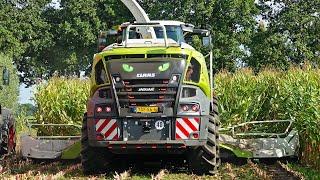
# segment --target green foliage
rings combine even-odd
[[[54,77],[46,83],[39,85],[35,94],[35,100],[37,108],[37,112],[35,113],[35,117],[40,124],[44,123],[65,124],[70,124],[81,125],[82,121],[82,118],[86,108],[86,102],[89,95],[89,84],[87,80],[81,80],[77,78],[62,78]],[[52,129],[48,128],[42,128],[39,132],[40,134],[53,135],[63,135],[79,133],[81,132],[77,129],[73,129],[67,132],[65,128]]]
[[[286,2],[286,7],[283,12],[276,17],[271,27],[272,31],[280,33],[284,36],[286,36],[289,42],[287,46],[291,50],[285,55],[292,61],[298,63],[308,60],[318,64],[320,63],[320,59],[319,55],[320,45],[319,35],[320,31],[320,17],[319,13],[320,9],[320,0],[313,0],[312,2],[302,1],[290,1]]]
[[[226,126],[243,122],[259,120],[271,120],[275,119],[279,120],[294,119],[295,121],[294,125],[299,132],[301,142],[302,156],[302,160],[320,169],[320,155],[318,150],[320,146],[320,136],[318,128],[320,127],[320,69],[313,69],[310,65],[306,65],[302,68],[291,68],[287,71],[262,70],[257,76],[249,69],[240,70],[233,74],[226,72],[219,73],[216,77],[216,92],[220,102],[219,109],[221,113],[221,121],[223,126]]]
[[[318,171],[309,167],[298,164],[288,164],[288,165],[290,168],[303,174],[303,176],[307,179],[313,180],[318,179],[320,179],[320,171]]]
[[[0,53],[0,80],[1,84],[0,85],[2,89],[1,91],[0,89],[0,104],[4,107],[6,107],[10,109],[15,110],[17,109],[18,100],[19,96],[18,87],[19,89],[19,82],[16,68],[13,65],[12,58]],[[9,69],[10,77],[10,82],[9,86],[4,86],[2,83],[2,75],[3,67],[7,67]]]
[[[266,66],[282,69],[288,69],[290,65],[289,62],[298,64],[307,61],[312,62],[315,66],[319,66],[320,60],[319,51],[320,53],[320,43],[319,39],[320,27],[320,0],[306,1],[294,1],[290,0],[284,1],[277,0],[273,2],[269,2],[269,6],[263,1],[259,4],[260,12],[264,20],[268,22],[268,27],[265,27],[266,23],[261,22],[261,23],[257,31],[253,36],[250,43],[247,44],[252,55],[245,59],[249,66],[253,67],[257,71]],[[278,8],[272,8],[272,6],[278,6]]]
[[[57,72],[62,75],[80,75],[80,71],[88,70],[93,56],[97,48],[96,40],[100,30],[107,30],[113,26],[132,19],[130,12],[117,0],[96,0],[92,1],[84,0],[76,0],[60,1],[60,6],[59,8],[48,5],[52,0],[31,0],[27,1],[20,1],[14,5],[12,3],[0,2],[0,52],[10,53],[14,53],[14,59],[19,71],[22,72],[20,80],[28,85],[35,84],[38,78],[44,79],[48,79]]]
[[[20,104],[18,107],[18,110],[16,111],[20,112],[24,112],[26,116],[33,116],[36,111],[36,107],[32,104],[28,103],[24,104]]]
[[[16,124],[16,130],[18,133],[23,132],[21,133],[25,133],[29,130],[26,125],[26,121],[30,119],[34,119],[34,115],[36,111],[36,107],[34,105],[27,103],[29,104],[19,104],[15,114]]]
[[[236,68],[237,61],[246,57],[246,53],[240,47],[240,45],[249,43],[251,37],[254,32],[256,23],[253,17],[259,14],[259,12],[256,5],[253,0],[234,0],[230,1],[220,0],[206,1],[208,0],[186,0],[182,1],[168,0],[157,1],[151,0],[141,0],[140,3],[149,15],[151,19],[178,20],[185,22],[194,24],[198,28],[202,28],[209,29],[213,35],[214,68],[217,70],[222,69],[235,70]]]
[[[287,70],[292,62],[298,64],[306,60],[311,61],[317,67],[320,61],[319,57],[320,47],[319,37],[320,29],[320,17],[319,12],[320,0],[307,1],[279,0],[272,1],[260,0],[233,0],[229,1],[221,0],[178,0],[161,0],[157,1],[151,0],[138,0],[150,17],[150,19],[169,20],[178,20],[194,24],[197,27],[210,29],[213,36],[214,69],[218,70],[223,69],[234,71],[243,64],[253,68],[257,72],[265,67],[272,67]],[[106,30],[127,21],[133,21],[134,19],[129,10],[118,0],[62,0],[59,7],[49,6],[50,0],[24,0],[14,3],[10,1],[0,1],[0,52],[13,53],[15,62],[20,73],[21,80],[29,85],[35,83],[37,78],[48,79],[57,72],[62,75],[79,75],[81,71],[88,71],[92,57],[97,48],[96,39],[100,30]],[[257,22],[257,16],[261,16],[265,23]]]
[[[3,14],[3,27],[0,31],[4,38],[0,40],[0,51],[14,51],[19,71],[23,72],[21,80],[29,84],[34,84],[37,78],[47,78],[53,75],[56,70],[63,75],[79,75],[80,70],[87,70],[91,61],[92,55],[96,50],[96,39],[99,31],[108,29],[123,22],[135,20],[128,9],[121,3],[117,0],[94,0],[96,1],[77,0],[61,1],[59,8],[47,6],[48,1],[42,0],[40,1],[28,1],[27,5],[23,5],[19,8],[9,3],[2,3],[4,8],[0,11],[0,15]],[[148,0],[139,2],[145,9],[152,19],[156,19],[179,20],[192,23],[199,27],[212,29],[211,30],[214,35],[214,45],[215,69],[226,68],[231,70],[235,69],[236,60],[245,56],[245,53],[240,49],[240,45],[247,42],[253,30],[255,23],[253,18],[258,12],[253,0],[247,1],[242,0],[226,1],[219,0],[211,1],[207,1],[203,0],[199,1],[192,0],[182,1],[154,1]]]
[[[48,32],[50,25],[42,18],[41,13],[44,7],[48,2],[48,0],[32,0],[28,1],[22,1],[16,2],[8,1],[0,3],[0,52],[7,54],[13,54],[14,60],[18,70],[23,73],[19,75],[23,78],[20,80],[33,84],[38,74],[46,74],[45,68],[48,63],[45,58],[39,56],[39,53],[44,51],[52,45],[53,36]]]
[[[216,92],[219,99],[219,108],[221,121],[223,126],[227,126],[249,121],[259,120],[288,119],[295,119],[294,127],[299,131],[301,139],[302,161],[319,168],[320,162],[318,149],[320,145],[320,136],[318,132],[318,127],[320,127],[320,69],[314,69],[308,64],[302,68],[292,67],[287,71],[263,70],[259,74],[255,75],[252,70],[246,69],[237,71],[233,74],[226,72],[220,72],[216,77]],[[39,123],[60,123],[67,124],[69,123],[81,125],[82,116],[85,111],[86,100],[89,92],[89,85],[88,81],[75,78],[60,78],[54,77],[46,83],[40,86],[35,96],[35,99],[38,109],[36,117]],[[284,128],[281,126],[269,126],[271,132]],[[42,134],[51,133],[46,129],[42,129]],[[54,131],[63,134],[67,131],[59,129],[61,131]]]
[[[29,130],[26,124],[27,120],[32,119],[34,119],[33,114],[31,115],[29,115],[30,111],[29,113],[27,109],[28,108],[22,107],[19,105],[18,109],[15,115],[16,125],[16,130],[18,139],[19,137],[22,133],[27,133]]]

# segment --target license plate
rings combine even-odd
[[[137,108],[136,106],[136,112],[139,113],[157,113],[159,111],[158,107],[149,107],[145,106],[147,107],[142,106],[138,106]]]

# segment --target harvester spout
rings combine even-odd
[[[136,20],[136,22],[141,23],[146,23],[150,22],[150,20],[148,16],[144,10],[139,4],[136,0],[121,0],[130,11]],[[141,34],[144,39],[149,39],[151,35],[152,39],[156,39],[156,35],[153,28],[146,28],[140,27],[142,28],[138,28],[138,32],[141,33]]]
[[[121,0],[130,11],[136,20],[137,22],[146,23],[150,21],[149,17],[148,16],[144,10],[138,3],[138,2],[135,1],[137,0]]]

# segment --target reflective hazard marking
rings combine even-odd
[[[114,119],[99,119],[101,120],[96,120],[96,128],[95,128],[97,133],[99,133],[104,136],[104,140],[118,140],[120,135],[120,130],[118,126],[117,121]]]
[[[189,139],[190,134],[196,131],[199,131],[200,123],[200,118],[177,118],[176,121],[176,130],[175,137],[177,140],[182,139]]]

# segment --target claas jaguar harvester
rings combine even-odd
[[[81,154],[82,166],[85,173],[94,173],[112,162],[113,154],[185,154],[190,168],[195,174],[213,172],[219,166],[218,129],[219,124],[215,97],[212,97],[208,72],[204,56],[185,42],[184,34],[189,33],[203,35],[207,38],[209,34],[207,30],[194,29],[192,25],[176,21],[143,21],[134,23],[126,23],[121,26],[117,39],[121,38],[120,42],[112,44],[94,56],[91,84],[91,94],[87,107],[87,112],[84,117],[83,122],[81,143],[82,147]]]
[[[81,146],[81,160],[84,173],[89,174],[101,171],[111,163],[116,163],[114,157],[118,155],[125,157],[139,155],[139,157],[165,155],[182,156],[186,160],[190,171],[197,174],[214,173],[220,164],[220,157],[261,158],[259,159],[272,158],[297,157],[299,145],[298,133],[292,128],[293,120],[267,120],[253,121],[219,129],[218,107],[217,100],[213,92],[213,72],[212,67],[213,57],[210,31],[201,29],[195,29],[193,25],[177,21],[151,21],[143,10],[135,0],[121,0],[135,17],[136,23],[124,23],[115,31],[101,32],[98,41],[98,48],[101,52],[95,54],[92,66],[91,83],[91,93],[87,105],[87,111],[84,116],[82,125]],[[205,57],[191,46],[194,36],[198,37],[209,52]],[[224,150],[220,154],[220,146]]]
[[[119,164],[119,158],[125,159],[129,157],[161,157],[167,156],[177,162],[181,156],[187,163],[190,171],[197,174],[214,173],[220,164],[220,158],[234,157],[259,159],[293,157],[297,157],[299,146],[299,139],[297,131],[292,127],[293,120],[267,120],[253,121],[222,128],[219,128],[218,107],[217,100],[213,92],[213,72],[212,67],[213,57],[210,32],[207,30],[195,29],[193,25],[175,21],[151,21],[143,10],[135,0],[121,0],[128,8],[137,20],[133,23],[123,23],[118,29],[100,33],[98,44],[99,53],[95,54],[92,65],[91,84],[91,91],[87,106],[87,111],[84,115],[82,127],[74,124],[55,124],[45,123],[37,124],[35,120],[28,120],[29,134],[21,134],[21,153],[24,158],[39,159],[75,159],[81,157],[82,167],[85,174],[97,173],[102,171],[112,163]],[[58,134],[53,131],[49,134],[38,133],[42,128],[55,129],[53,128],[80,129],[74,134]],[[201,42],[209,52],[205,57],[191,46],[193,37]]]

